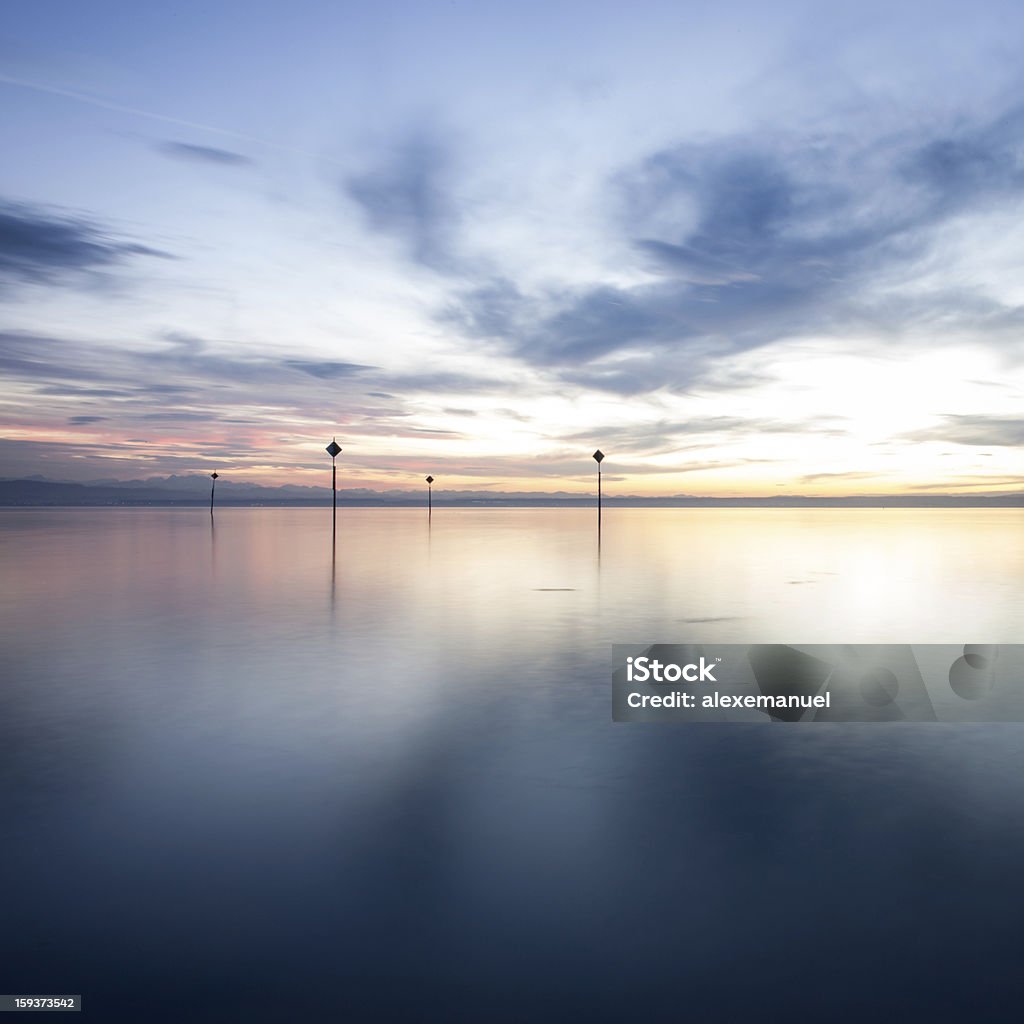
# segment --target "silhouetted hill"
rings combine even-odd
[[[150,487],[133,488],[122,485],[91,485],[23,479],[0,481],[0,504],[9,505],[97,505],[135,503],[157,503],[197,502],[196,495]]]
[[[55,482],[40,478],[0,480],[0,506],[201,506],[209,503],[209,480],[200,476],[163,478],[146,481]],[[891,495],[816,497],[790,495],[724,498],[687,495],[648,497],[635,495],[605,496],[604,507],[768,507],[848,508],[961,507],[1024,507],[1024,493],[994,495]],[[434,490],[433,506],[496,507],[589,507],[595,504],[595,496],[555,492],[486,492]],[[328,489],[288,486],[279,488],[217,481],[217,506],[322,506],[330,504],[331,496]],[[340,506],[415,507],[426,505],[426,494],[415,491],[373,491],[366,489],[350,489],[337,492]]]

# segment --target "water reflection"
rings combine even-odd
[[[216,528],[215,519],[211,511],[210,524],[210,559],[211,571],[215,579],[217,566],[216,559]]]
[[[0,513],[0,549],[8,585],[0,593],[0,784],[7,824],[0,869],[18,882],[6,895],[2,954],[16,988],[84,990],[99,1019],[138,1019],[147,987],[165,995],[146,1020],[196,1019],[188,993],[202,990],[213,1020],[250,1019],[415,1016],[473,1019],[679,1019],[680,1006],[705,1019],[763,1017],[765,992],[791,1013],[808,1015],[839,987],[853,1008],[915,988],[919,1006],[940,1014],[954,986],[978,1008],[1006,995],[1003,970],[1017,937],[1012,902],[1024,849],[1023,754],[1016,729],[945,726],[687,729],[610,724],[609,643],[706,642],[1019,642],[1024,602],[1024,535],[1020,513],[611,510],[595,553],[591,511],[447,510],[424,533],[421,510],[347,510],[341,551],[331,523],[329,599],[323,599],[328,525],[321,510],[221,510],[206,542],[203,510],[101,510]],[[951,936],[971,935],[967,975],[934,971]],[[983,963],[986,989],[969,983]]]

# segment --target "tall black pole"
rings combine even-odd
[[[211,518],[214,513],[214,497],[216,480],[218,479],[218,474],[214,471],[211,475],[212,484],[211,487],[210,510]]]
[[[425,479],[428,484],[428,519],[432,518],[432,484],[434,480],[433,476],[428,475]]]
[[[601,463],[605,457],[599,448],[593,455],[593,457],[597,463],[598,467],[598,486],[597,499],[598,521],[598,529],[599,535],[601,528],[602,502],[601,471]]]
[[[332,459],[332,543],[336,533],[336,510],[337,506],[336,493],[336,456],[341,453],[342,449],[337,443],[335,436],[330,444],[326,447],[326,451],[331,455]]]

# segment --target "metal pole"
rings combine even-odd
[[[598,525],[600,531],[602,510],[602,485],[601,466],[599,462],[598,467]]]
[[[215,472],[211,474],[212,485],[211,486],[210,510],[211,518],[214,513],[214,496],[216,480],[218,479],[218,474]]]
[[[336,456],[341,453],[342,449],[337,443],[335,437],[325,450],[332,456],[332,543],[336,533],[336,511],[337,507],[336,488]]]

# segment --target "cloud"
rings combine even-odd
[[[332,361],[292,360],[286,360],[285,365],[315,377],[323,379],[331,379],[351,376],[374,368],[370,365]]]
[[[911,182],[924,184],[930,189],[932,204],[953,213],[982,199],[991,199],[1020,191],[1024,186],[1024,172],[1019,147],[1024,134],[1024,106],[1016,106],[985,124],[963,126],[917,145],[904,165],[904,174]]]
[[[220,148],[174,141],[167,141],[160,144],[159,149],[162,153],[173,158],[208,164],[227,166],[246,166],[255,163],[251,158],[237,152]]]
[[[916,287],[944,243],[940,233],[953,222],[1024,201],[1024,108],[1015,108],[987,121],[960,122],[941,129],[911,126],[873,138],[835,131],[808,136],[763,133],[688,142],[656,151],[622,169],[608,182],[606,196],[615,244],[634,257],[622,269],[636,276],[636,283],[597,281],[569,286],[554,282],[527,290],[512,273],[464,283],[437,317],[467,336],[488,341],[530,365],[548,370],[563,382],[624,395],[665,388],[685,391],[739,352],[806,335],[827,336],[866,330],[894,338],[907,329],[963,327],[999,331],[1001,344],[1024,322],[1024,310],[970,287],[931,289]]]
[[[0,370],[5,376],[39,382],[43,393],[50,394],[96,392],[102,397],[122,391],[110,386],[111,374],[109,367],[103,365],[94,367],[77,357],[87,355],[76,342],[67,343],[59,339],[28,333],[6,331],[0,333]],[[82,389],[78,385],[83,383],[103,385],[97,388]]]
[[[454,232],[458,219],[457,207],[448,187],[451,162],[449,152],[439,139],[422,132],[399,144],[374,166],[365,172],[347,177],[343,183],[344,193],[360,207],[373,229],[397,239],[405,245],[410,258],[421,265],[437,270],[450,270],[455,263]]]
[[[0,200],[0,281],[52,284],[65,282],[77,274],[105,270],[134,256],[170,258],[169,254],[143,245],[118,239],[96,224],[84,218],[70,216],[26,204]]]
[[[197,460],[193,452],[189,450],[178,453],[162,450],[150,458],[122,444],[77,442],[65,438],[58,442],[48,441],[34,441],[0,438],[0,464],[3,468],[3,475],[12,478],[29,476],[41,473],[54,480],[123,474],[125,478],[132,478],[162,468],[165,472],[175,468],[190,471],[195,468]]]
[[[945,441],[963,445],[988,447],[1024,445],[1024,419],[976,414],[946,415],[943,423],[936,427],[916,432],[909,437],[911,441]]]
[[[95,397],[108,398],[123,397],[127,392],[122,388],[86,388],[69,385],[51,385],[35,388],[35,394],[42,396],[48,396],[82,398],[91,398]],[[13,365],[6,362],[0,355],[0,366],[6,365],[9,369]],[[0,343],[2,343],[2,335],[0,335]]]
[[[503,383],[454,372],[384,374],[372,366],[337,360],[299,360],[231,353],[225,346],[186,333],[164,332],[162,343],[133,350],[86,340],[7,331],[0,333],[0,374],[33,386],[19,389],[24,398],[9,402],[8,415],[27,427],[55,416],[75,427],[105,421],[105,433],[111,436],[146,436],[157,424],[167,444],[184,444],[194,454],[206,443],[237,448],[239,435],[257,437],[262,451],[282,443],[293,459],[297,440],[311,424],[321,423],[328,438],[334,429],[361,437],[419,438],[431,436],[443,441],[457,437],[444,423],[412,422],[404,395],[437,388],[477,393],[484,389],[501,390]],[[387,402],[366,395],[366,386],[387,385]],[[286,439],[263,437],[269,430],[280,434],[282,418],[292,426]],[[172,453],[163,449],[152,457],[163,459]]]
[[[451,371],[413,372],[385,374],[378,378],[382,385],[396,391],[407,393],[498,393],[507,394],[516,390],[514,382],[467,373]]]
[[[767,434],[786,434],[833,433],[836,417],[815,417],[796,422],[757,417],[743,418],[724,416],[712,416],[683,421],[662,420],[621,425],[596,425],[587,429],[560,436],[558,440],[565,443],[600,444],[602,448],[622,452],[653,454],[681,451],[707,451],[712,439],[717,443]],[[696,438],[703,439],[698,443],[693,443]]]
[[[834,472],[819,472],[801,475],[798,479],[798,483],[809,483],[821,480],[874,478],[880,475],[876,472],[854,471],[836,471]]]
[[[219,418],[209,412],[194,412],[174,410],[163,410],[156,412],[142,414],[138,418],[144,421],[173,422],[207,422]]]

